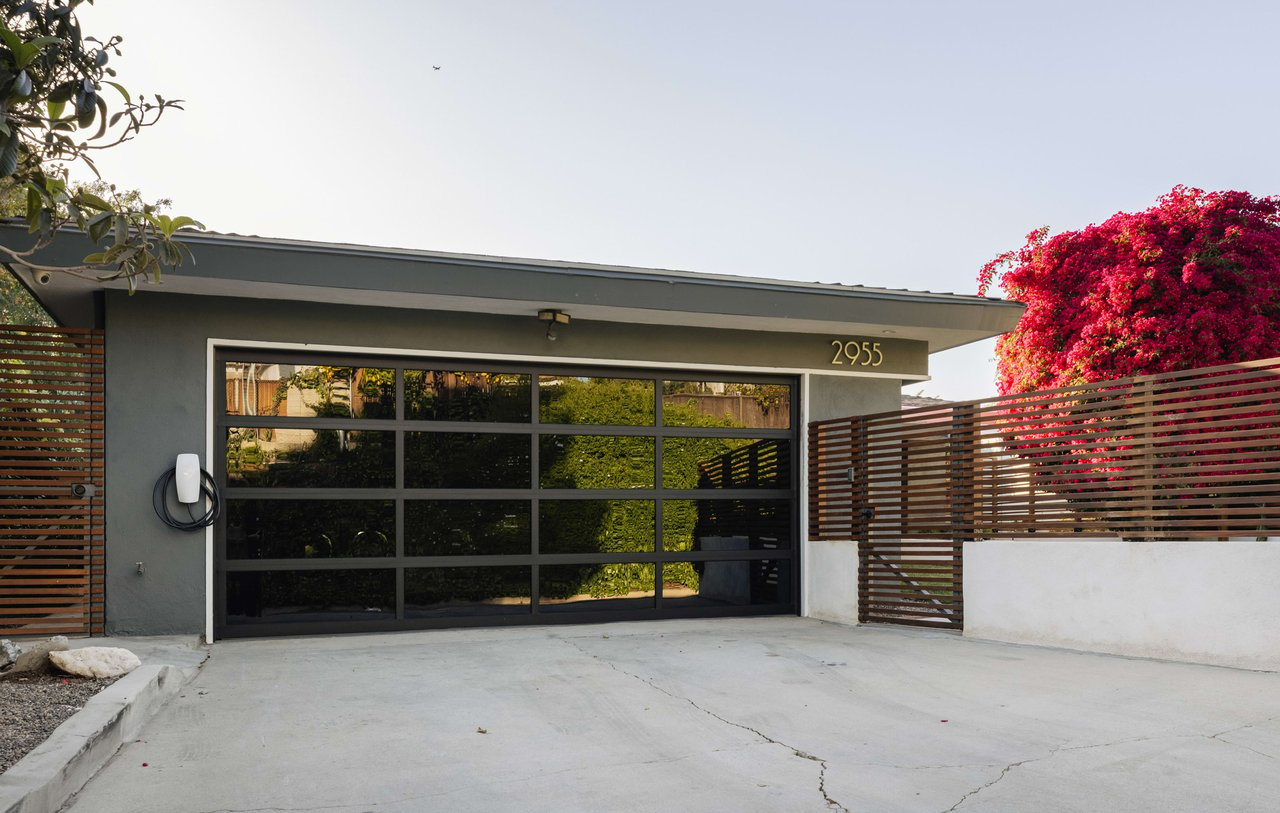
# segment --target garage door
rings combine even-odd
[[[226,385],[214,432],[225,449],[216,471],[226,506],[217,528],[216,627],[221,636],[734,615],[795,613],[798,579],[796,548],[796,399],[793,379],[567,367],[539,367],[363,357],[325,357],[227,350],[217,361]]]

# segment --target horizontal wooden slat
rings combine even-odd
[[[810,423],[809,427],[809,536],[813,539],[857,539],[861,556],[862,620],[901,619],[920,612],[923,624],[952,623],[926,619],[941,604],[956,604],[960,594],[919,598],[916,593],[941,583],[961,586],[962,565],[938,547],[968,539],[1052,536],[1203,539],[1280,536],[1280,358],[1068,387],[1003,397]],[[898,614],[877,606],[888,599]]]
[[[104,492],[104,352],[102,331],[0,325],[0,631],[7,635],[89,634],[102,631],[105,563],[102,496]],[[90,483],[98,487],[95,499],[76,499],[70,494],[70,483]]]

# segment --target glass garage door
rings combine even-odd
[[[226,453],[216,463],[225,505],[217,530],[216,625],[221,636],[734,615],[795,613],[798,578],[796,547],[796,396],[791,379],[572,368],[551,368],[378,358],[338,358],[227,350],[217,361],[226,385],[215,432]]]

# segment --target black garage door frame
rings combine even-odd
[[[348,558],[234,558],[228,555],[228,510],[215,526],[214,621],[216,637],[233,637],[366,632],[454,627],[534,625],[652,619],[798,614],[800,590],[799,521],[800,386],[797,377],[755,375],[726,370],[592,366],[550,363],[520,363],[441,357],[302,353],[282,350],[220,348],[215,352],[214,473],[226,505],[239,500],[382,500],[395,502],[395,554]],[[703,426],[663,426],[663,397],[654,397],[654,423],[646,426],[542,423],[539,418],[540,376],[648,380],[660,394],[663,381],[708,381],[787,386],[790,392],[786,429]],[[379,488],[248,487],[228,482],[227,431],[247,427],[264,430],[319,430],[395,432],[395,486]],[[395,416],[386,418],[249,416],[229,413],[220,397],[226,363],[324,365],[395,370]],[[395,611],[358,620],[269,621],[265,618],[228,620],[228,578],[244,580],[250,575],[274,572],[389,570],[395,569]],[[528,553],[495,555],[411,556],[405,550],[405,505],[409,500],[530,500]],[[406,435],[413,433],[476,433],[528,435],[532,479],[528,488],[406,488]],[[405,371],[426,369],[526,375],[531,379],[529,423],[409,420],[405,415]],[[655,528],[653,550],[638,552],[540,553],[539,505],[542,500],[637,500],[654,502]],[[542,437],[602,436],[654,438],[654,488],[590,489],[542,488],[539,481],[539,455]],[[784,452],[785,484],[770,488],[668,489],[663,484],[663,441],[678,438],[737,438],[776,442]],[[405,617],[405,575],[407,568],[528,567],[531,575],[529,604],[514,611],[471,616]],[[776,544],[729,550],[665,550],[663,543],[663,506],[669,500],[787,501],[786,526],[770,533],[787,535]],[[633,562],[654,566],[654,593],[651,606],[564,611],[562,606],[540,604],[540,568],[564,565],[596,565]],[[699,605],[664,599],[663,564],[690,562],[703,569],[706,562],[732,562],[751,570],[752,579],[772,578],[773,600],[763,603]]]

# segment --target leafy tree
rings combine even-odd
[[[116,71],[108,65],[112,56],[119,56],[122,37],[114,35],[104,41],[83,34],[75,11],[85,0],[0,0],[0,177],[22,192],[22,212],[32,239],[13,246],[0,241],[0,261],[39,271],[71,273],[99,280],[126,279],[132,291],[139,276],[159,280],[163,268],[178,268],[190,251],[173,236],[184,227],[203,227],[189,216],[172,217],[107,183],[97,191],[70,184],[68,166],[81,165],[98,175],[92,154],[132,140],[146,127],[154,125],[169,109],[181,109],[181,101],[134,94],[115,80]],[[52,243],[59,228],[75,224],[99,247],[75,266],[48,266],[36,262],[37,253]],[[118,96],[120,101],[114,112],[106,99]]]
[[[55,321],[20,281],[10,271],[0,271],[0,324],[12,324],[54,326]],[[25,217],[26,189],[16,185],[12,178],[0,179],[0,217]],[[100,197],[109,194],[107,183],[99,180],[78,186]],[[130,206],[144,206],[139,190],[130,190],[120,195]],[[153,205],[158,209],[171,205],[167,199],[160,199]]]
[[[0,271],[0,324],[54,326],[54,321],[20,281],[8,271]]]
[[[1000,255],[982,268],[979,277],[981,294],[997,281],[1009,296],[1028,306],[1017,328],[997,342],[999,392],[1008,394],[1280,355],[1280,197],[1257,197],[1242,191],[1208,192],[1178,185],[1149,209],[1135,213],[1117,213],[1103,223],[1050,236],[1047,226],[1030,233],[1023,248]]]

